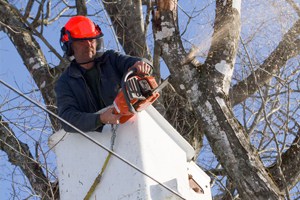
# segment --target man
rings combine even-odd
[[[97,50],[103,43],[102,39],[103,35],[100,27],[92,22],[89,18],[82,16],[73,16],[61,30],[61,40],[62,48],[67,56],[74,56],[75,59],[71,62],[70,66],[65,70],[57,82],[55,88],[57,99],[58,115],[82,131],[101,131],[104,124],[118,124],[121,116],[113,113],[112,104],[119,90],[122,77],[130,68],[135,68],[137,73],[146,74],[150,73],[152,68],[145,59],[123,55],[111,50],[105,52],[100,56],[96,55]],[[74,131],[71,127],[63,123],[63,128],[67,131]],[[100,114],[96,112],[106,107],[108,109]]]

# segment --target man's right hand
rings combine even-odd
[[[128,69],[129,70],[133,68],[135,68],[136,69],[138,74],[151,74],[152,72],[152,67],[147,63],[143,61],[137,61],[133,66]]]

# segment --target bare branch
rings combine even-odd
[[[289,59],[299,54],[300,52],[300,39],[297,38],[300,32],[300,20],[298,20],[288,32],[284,36],[282,40],[277,47],[263,63],[257,70],[246,78],[235,85],[230,89],[231,102],[233,106],[236,105],[255,93],[258,89],[260,87],[264,85],[270,81],[274,77],[273,74],[282,67],[284,66]],[[257,79],[257,81],[254,80]]]
[[[49,199],[53,200],[58,198],[58,190],[53,190],[55,185],[49,182],[48,178],[44,175],[42,167],[33,157],[29,149],[28,145],[18,140],[9,127],[7,123],[2,120],[0,122],[0,150],[4,151],[6,152],[10,162],[14,165],[18,166],[26,176],[37,194],[43,199]]]
[[[42,0],[39,4],[38,10],[36,15],[32,23],[31,22],[31,26],[35,28],[41,25],[38,23],[40,18],[43,13],[43,9],[45,0]]]
[[[29,0],[26,7],[24,15],[24,19],[27,19],[29,16],[33,6],[34,2],[34,0]]]
[[[285,189],[285,183],[282,179],[281,173],[281,169],[284,176],[287,184],[287,188],[290,189],[295,186],[298,182],[300,178],[300,167],[299,169],[300,163],[300,131],[299,131],[292,144],[288,150],[284,152],[281,156],[282,162],[278,164],[280,165],[275,164],[275,165],[269,168],[270,173],[271,173],[273,178],[276,182],[282,191],[283,190]],[[299,167],[294,167],[297,166]]]
[[[42,51],[39,45],[33,36],[32,32],[30,32],[26,26],[27,22],[24,22],[23,19],[18,10],[13,7],[4,1],[0,1],[0,15],[4,22],[15,29],[19,30],[19,34],[12,32],[8,29],[7,30],[8,35],[11,39],[16,47],[24,63],[28,70],[31,74],[37,85],[41,91],[47,106],[49,104],[49,109],[55,112],[55,108],[51,105],[55,105],[54,82],[59,74],[59,70],[51,70],[47,64],[46,60]],[[59,128],[59,124],[57,120],[53,118],[50,118],[53,120],[53,124],[55,128]],[[58,56],[59,54],[53,49]],[[60,61],[64,62],[64,58]],[[22,48],[26,46],[28,48]],[[44,41],[48,44],[46,40]],[[35,29],[32,29],[33,32]]]

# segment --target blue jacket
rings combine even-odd
[[[55,87],[56,97],[57,99],[58,115],[79,129],[85,132],[88,131],[101,131],[103,126],[100,122],[99,114],[96,114],[97,110],[97,103],[83,76],[83,71],[79,65],[74,60],[67,69],[62,74],[58,80]],[[112,50],[108,50],[100,57],[96,58],[95,65],[100,75],[100,95],[106,107],[112,104],[119,90],[122,77],[135,62],[142,60],[150,64],[149,61],[136,57],[132,57],[120,54]],[[75,132],[72,128],[64,123],[61,124],[66,131]]]

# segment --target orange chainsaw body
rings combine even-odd
[[[136,97],[130,97],[130,103],[134,109],[134,111],[131,110],[128,105],[128,101],[126,101],[125,95],[129,95],[123,93],[128,91],[126,90],[121,90],[116,97],[113,103],[114,107],[114,113],[122,115],[119,122],[122,124],[129,120],[130,118],[134,116],[135,112],[139,112],[145,109],[155,101],[160,95],[158,92],[154,92],[149,94],[148,96]],[[145,84],[152,90],[158,87],[158,85],[153,76],[146,76],[144,77],[134,76],[127,80],[134,79],[136,79],[139,83],[141,85]]]

